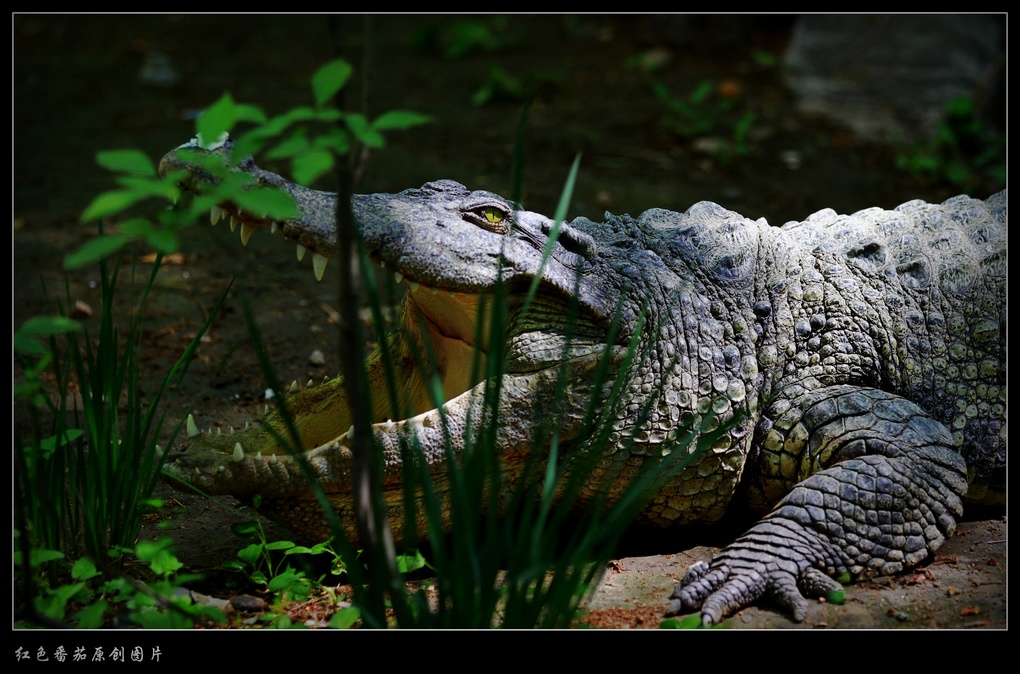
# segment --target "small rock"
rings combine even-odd
[[[71,313],[71,318],[80,319],[91,318],[93,315],[93,311],[89,304],[81,300],[75,300],[74,307]]]
[[[233,596],[229,601],[229,605],[237,611],[247,613],[262,612],[266,610],[267,606],[265,601],[261,598],[250,595],[243,594]]]

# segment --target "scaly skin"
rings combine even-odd
[[[1004,503],[1006,434],[1006,192],[981,201],[959,196],[940,205],[912,201],[892,211],[871,208],[846,217],[827,210],[778,229],[703,201],[682,214],[653,208],[636,218],[607,214],[604,224],[580,218],[563,225],[552,244],[553,222],[488,192],[472,192],[454,181],[438,181],[399,194],[355,196],[352,208],[369,257],[408,282],[401,325],[387,341],[401,390],[395,409],[384,392],[386,361],[377,353],[370,358],[369,374],[376,421],[371,431],[384,452],[391,517],[399,518],[400,438],[417,437],[440,484],[446,451],[458,453],[481,418],[483,382],[469,377],[471,359],[504,356],[497,445],[512,477],[538,430],[555,423],[568,457],[589,448],[580,421],[591,408],[611,432],[588,493],[611,466],[624,465],[624,476],[665,455],[684,423],[726,431],[655,494],[640,515],[643,522],[663,528],[717,522],[737,493],[766,516],[708,564],[696,564],[677,587],[669,613],[697,611],[710,624],[766,596],[802,619],[810,596],[841,597],[840,580],[910,568],[935,551],[954,530],[965,501]],[[324,520],[310,499],[306,478],[264,429],[226,438],[196,434],[167,470],[214,493],[258,494],[295,530],[310,536],[326,535]],[[291,395],[307,457],[343,521],[353,523],[345,429],[351,423],[340,385],[335,381]],[[280,225],[285,235],[317,255],[317,276],[335,249],[334,194],[306,190],[258,168],[248,158],[236,166],[264,183],[280,186],[292,195],[302,214]],[[510,307],[505,342],[474,339],[480,299],[494,292],[500,276]],[[438,355],[435,366],[448,402],[434,409],[416,365],[427,342]],[[209,181],[186,150],[178,149],[165,156],[160,171],[183,170],[187,187],[200,193]],[[606,405],[607,386],[595,385],[594,371],[603,357],[623,394],[620,405]],[[221,204],[249,228],[270,223]],[[538,278],[538,294],[527,315],[522,308],[527,287]],[[554,383],[566,367],[567,395],[556,397]],[[632,339],[641,345],[629,368],[623,357]],[[577,306],[577,324],[568,326],[571,302]],[[444,418],[453,445],[444,446]],[[609,329],[616,313],[620,330]],[[211,152],[226,157],[229,146]]]

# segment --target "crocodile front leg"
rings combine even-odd
[[[892,393],[849,386],[834,386],[808,391],[773,403],[760,432],[760,469],[765,476],[755,488],[763,498],[774,488],[785,491],[782,481],[813,473],[795,485],[770,513],[709,563],[697,562],[677,586],[667,616],[700,609],[703,624],[713,624],[764,596],[790,610],[795,620],[803,621],[808,605],[806,597],[837,597],[843,587],[831,577],[847,580],[869,574],[893,574],[922,562],[954,532],[967,490],[967,470],[948,430],[916,405]]]

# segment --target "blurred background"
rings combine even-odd
[[[985,197],[1005,182],[1005,15],[747,15],[437,15],[324,17],[305,15],[21,15],[13,16],[14,218],[73,220],[94,195],[112,184],[93,159],[98,150],[133,147],[157,157],[194,135],[194,116],[228,90],[238,102],[256,104],[271,115],[312,102],[308,80],[318,67],[334,57],[339,43],[356,68],[347,105],[358,110],[366,93],[371,116],[396,108],[431,115],[432,124],[387,136],[387,147],[371,156],[359,191],[396,191],[442,177],[509,194],[513,148],[523,107],[530,102],[524,141],[523,201],[529,209],[551,213],[574,155],[583,154],[572,214],[598,218],[604,210],[637,213],[651,206],[683,210],[699,200],[712,200],[748,216],[779,224],[828,206],[844,213],[870,206],[891,207],[914,197],[937,201],[962,191]]]

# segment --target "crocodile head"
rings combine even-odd
[[[391,520],[401,518],[401,441],[415,440],[436,476],[444,471],[447,452],[461,453],[471,431],[483,424],[485,387],[499,385],[497,447],[507,471],[521,465],[538,431],[555,423],[562,443],[575,440],[594,401],[604,400],[613,378],[595,374],[600,367],[611,372],[623,362],[641,310],[641,293],[620,294],[620,277],[598,271],[601,255],[592,235],[524,209],[492,192],[471,190],[452,180],[440,180],[397,194],[355,195],[352,204],[356,227],[370,260],[407,284],[400,320],[382,346],[366,359],[375,443],[384,453],[384,479]],[[210,493],[260,498],[267,513],[310,539],[329,534],[300,465],[277,441],[289,435],[279,413],[271,413],[250,431],[229,435],[202,434],[189,417],[187,448],[169,457],[166,474]],[[348,529],[353,534],[350,437],[364,431],[354,426],[342,380],[337,378],[287,394],[286,401],[300,436],[301,451]],[[313,253],[317,278],[336,251],[335,194],[306,189],[258,168],[250,158],[231,167],[290,193],[300,212],[292,219],[275,223],[224,201],[213,208],[212,222],[228,215],[246,243],[254,227],[272,228]],[[160,173],[180,172],[183,186],[200,194],[215,180],[195,158],[230,155],[228,145],[207,151],[183,145],[161,161]],[[506,300],[506,318],[497,344],[490,340],[488,311],[497,292]],[[485,377],[487,359],[503,358],[498,381]],[[571,382],[565,395],[556,388],[564,380]],[[395,398],[386,382],[396,382]],[[442,396],[432,394],[440,384]]]

